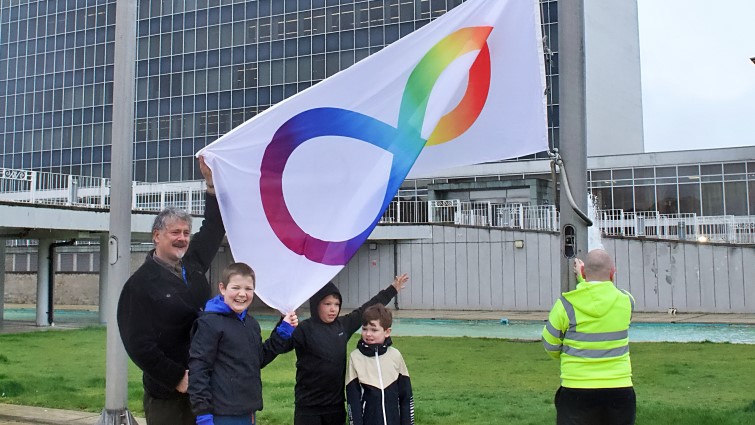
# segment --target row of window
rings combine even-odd
[[[2,3],[0,10],[0,22],[4,23],[29,17],[35,17],[53,14],[57,12],[71,11],[77,9],[83,9],[107,5],[115,2],[112,0],[58,0],[54,1],[42,0],[7,0]],[[178,2],[184,0],[174,0]]]
[[[15,80],[9,80],[4,82],[0,82],[0,96],[6,95],[21,94],[32,92],[43,92],[47,90],[109,82],[113,82],[113,65],[111,64],[104,67],[96,67],[73,71],[72,70],[50,74],[45,74],[37,75],[30,73],[24,78],[20,77]]]
[[[10,168],[37,169],[41,167],[53,167],[88,164],[92,165],[105,163],[110,161],[111,157],[111,145],[101,146],[56,150],[51,150],[39,152],[28,152],[21,154],[3,155],[3,167]],[[20,163],[22,167],[15,165]]]
[[[68,273],[95,273],[99,272],[100,252],[82,252],[80,253],[56,253],[55,263],[55,272]],[[38,255],[35,251],[28,253],[19,253],[7,254],[5,257],[5,270],[8,272],[36,272],[38,268]]]
[[[429,19],[356,30],[348,30],[322,35],[303,35],[283,41],[231,43],[222,35],[223,27],[188,33],[178,33],[166,36],[156,36],[140,39],[137,48],[137,67],[144,67],[151,63],[150,74],[166,73],[207,66],[227,65],[263,60],[287,58],[334,51],[380,46],[389,44],[429,23]],[[213,35],[213,30],[220,33]],[[218,40],[224,40],[222,44]]]
[[[13,122],[13,115],[22,115],[22,119],[27,122],[27,129],[54,126],[72,123],[69,119],[61,118],[66,114],[73,114],[73,110],[85,108],[101,107],[112,103],[112,83],[104,84],[97,84],[29,93],[21,95],[0,96],[0,114],[9,122]],[[90,115],[85,113],[83,119],[74,119],[73,124],[102,120],[96,118],[97,111],[92,110]],[[36,112],[33,121],[30,115]],[[0,121],[0,133],[3,128]],[[24,128],[22,126],[18,126],[19,131]],[[39,118],[42,122],[36,122]]]
[[[80,9],[56,14],[43,15],[26,19],[11,20],[10,16],[2,21],[3,29],[1,33],[4,39],[10,43],[55,37],[56,33],[59,37],[66,33],[72,34],[79,33],[83,35],[85,30],[92,30],[115,24],[115,4]],[[6,13],[2,13],[4,19]],[[77,44],[81,41],[77,38]],[[30,47],[35,43],[29,43]]]
[[[755,215],[755,181],[739,181],[737,182],[718,182],[682,184],[663,184],[645,186],[602,188],[593,188],[589,191],[597,197],[598,208],[606,210],[613,209],[620,209],[628,212],[637,211],[658,211],[662,214],[676,214],[691,213],[708,216],[731,215]]]
[[[109,140],[112,122],[104,122],[91,125],[80,125],[60,127],[48,129],[22,132],[18,132],[1,136],[0,153],[5,154],[45,151],[52,149],[64,149],[82,147],[110,145]]]
[[[593,170],[588,173],[588,183],[594,186],[641,185],[653,184],[657,182],[673,183],[678,182],[682,183],[691,182],[709,177],[717,177],[750,174],[755,181],[755,162],[733,162],[731,163],[721,163],[650,167],[627,168],[621,169]]]

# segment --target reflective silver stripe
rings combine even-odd
[[[541,338],[544,346],[547,351],[559,352],[562,348],[562,345],[554,345],[549,343],[543,338]]]
[[[619,340],[623,339],[628,338],[628,332],[627,330],[611,332],[593,333],[585,333],[573,331],[566,331],[565,339],[580,341],[593,342],[601,342]]]
[[[594,342],[601,342],[619,340],[628,338],[628,330],[610,332],[594,333],[585,333],[576,331],[576,316],[574,308],[572,304],[561,295],[560,299],[569,320],[569,327],[563,338],[577,341]],[[632,303],[632,309],[634,309],[634,303],[631,296],[628,297]],[[627,292],[622,290],[625,294]]]
[[[573,305],[563,296],[559,298],[564,308],[566,313],[569,320],[569,330],[574,330],[577,324],[576,319],[575,311]]]
[[[628,345],[611,349],[577,349],[564,344],[562,349],[562,353],[577,357],[590,358],[595,358],[618,357],[628,353],[629,349]]]
[[[547,321],[545,327],[548,333],[554,337],[559,339],[563,339],[564,335],[565,334],[561,331],[555,328],[550,322],[551,321]]]
[[[631,306],[631,311],[633,312],[635,308],[635,302],[633,298],[629,292],[625,290],[622,289],[621,291],[628,296]]]

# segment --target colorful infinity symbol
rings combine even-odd
[[[266,149],[261,162],[260,193],[264,211],[273,231],[283,244],[292,251],[315,262],[328,265],[345,265],[371,233],[425,145],[438,145],[454,139],[469,129],[479,116],[486,101],[490,83],[490,58],[487,42],[492,26],[462,28],[447,36],[431,48],[413,70],[407,82],[401,102],[397,127],[392,126],[369,116],[346,109],[324,107],[307,110],[292,117],[279,127]],[[348,240],[338,241],[321,240],[306,233],[293,219],[284,199],[282,178],[285,167],[294,150],[304,142],[321,136],[340,136],[364,141],[392,153],[393,159],[388,183],[380,211],[365,230]],[[468,85],[463,98],[455,108],[441,118],[426,141],[420,136],[429,97],[433,87],[445,68],[462,55],[477,50],[481,50],[469,71]]]

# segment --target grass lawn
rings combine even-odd
[[[412,380],[415,398],[416,424],[546,424],[555,422],[553,395],[558,385],[558,364],[545,354],[539,342],[517,342],[494,339],[466,338],[396,337],[393,344],[404,354]],[[702,425],[755,424],[755,346],[749,345],[698,343],[632,343],[631,349],[638,404],[637,424],[661,424],[684,423]],[[105,328],[90,328],[73,331],[55,331],[0,335],[0,402],[99,412],[104,407],[105,375]],[[279,358],[263,370],[265,408],[258,416],[260,424],[283,425],[292,423],[295,354],[289,353]],[[140,371],[130,363],[129,376],[129,409],[137,415],[142,415]]]

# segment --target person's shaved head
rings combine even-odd
[[[599,249],[596,249],[589,251],[584,262],[584,269],[585,279],[588,281],[605,281],[612,280],[612,276],[615,269],[614,263],[611,257],[605,250]]]

